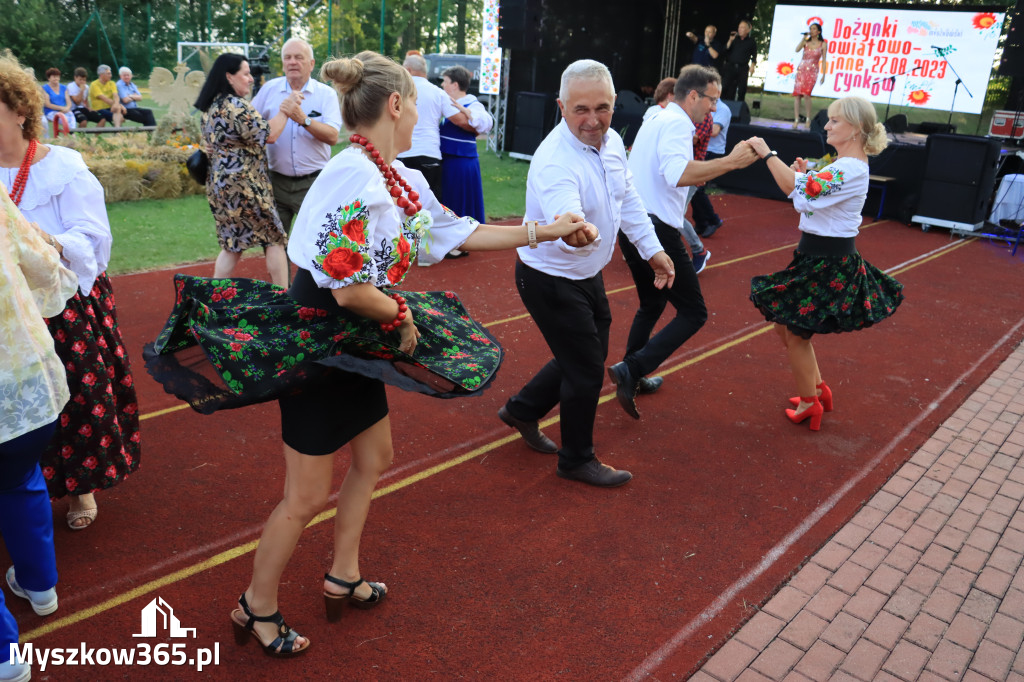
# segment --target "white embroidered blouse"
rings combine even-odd
[[[862,222],[862,211],[868,190],[869,168],[867,163],[851,157],[841,157],[819,170],[796,174],[795,189],[788,195],[793,201],[795,210],[801,214],[799,228],[803,232],[828,237],[848,238],[857,236]]]
[[[0,416],[0,442],[6,442],[54,421],[70,397],[64,368],[54,349],[54,343],[43,319],[59,314],[76,291],[77,279],[74,273],[61,265],[57,252],[31,227],[12,202],[4,188],[0,188],[0,317]]]
[[[50,145],[48,154],[40,161],[32,165],[23,195],[18,207],[27,220],[35,223],[46,232],[58,238],[63,248],[63,261],[77,275],[79,288],[84,295],[89,293],[97,276],[105,271],[109,263],[112,238],[104,201],[104,188],[87,168],[79,152],[57,145]],[[0,168],[0,182],[10,189],[13,185],[19,168]]]
[[[378,169],[356,145],[336,154],[313,183],[295,220],[287,251],[291,261],[311,273],[318,286],[325,288],[339,288],[357,283],[370,283],[379,288],[397,286],[403,281],[413,259],[417,257],[428,263],[438,262],[450,251],[462,245],[479,223],[470,217],[460,218],[446,208],[434,197],[421,173],[395,160],[393,166],[418,194],[423,207],[415,216],[407,216],[396,206]]]

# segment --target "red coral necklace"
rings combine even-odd
[[[10,196],[14,204],[18,205],[23,195],[29,174],[31,165],[37,149],[37,140],[31,139],[28,144],[28,148],[20,166],[15,180],[12,189]]]
[[[351,143],[361,146],[370,156],[383,176],[390,193],[398,207],[404,210],[406,216],[413,216],[422,209],[422,204],[419,200],[419,194],[413,190],[409,184],[395,169],[385,162],[380,153],[366,137],[358,134],[352,134],[349,139]]]

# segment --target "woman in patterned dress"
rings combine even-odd
[[[275,208],[265,145],[280,134],[245,100],[254,82],[246,57],[236,54],[222,54],[215,61],[194,106],[202,112],[202,135],[209,161],[209,173],[206,185],[207,196],[215,221],[221,250],[215,262],[214,278],[231,277],[243,251],[258,245],[264,248],[268,272],[274,285],[287,286],[288,266],[285,246],[288,238]]]
[[[500,362],[500,348],[468,315],[453,292],[399,293],[386,290],[401,284],[416,256],[434,264],[452,250],[498,250],[563,239],[567,248],[587,245],[597,238],[596,228],[567,213],[550,225],[494,226],[455,216],[437,201],[422,174],[397,161],[397,154],[410,148],[417,118],[415,85],[405,68],[374,52],[363,52],[352,58],[327,61],[320,74],[342,94],[342,113],[353,144],[333,157],[312,185],[295,222],[287,253],[299,270],[288,292],[253,280],[202,280],[177,276],[177,306],[148,357],[150,371],[173,393],[177,387],[157,369],[161,359],[197,342],[239,402],[224,401],[222,395],[199,396],[188,386],[178,394],[203,411],[275,398],[279,401],[286,473],[284,497],[268,518],[255,553],[252,578],[231,618],[239,644],[254,636],[270,656],[292,656],[308,649],[310,641],[289,628],[278,610],[278,585],[303,530],[328,501],[335,453],[348,443],[352,457],[338,496],[332,566],[324,577],[323,592],[328,620],[340,618],[342,604],[372,609],[389,594],[385,584],[363,580],[359,565],[360,541],[375,486],[392,461],[394,451],[384,382],[442,397],[475,393],[489,383]]]
[[[751,138],[750,145],[765,161],[779,187],[791,198],[800,217],[801,241],[787,269],[752,279],[750,299],[771,323],[785,345],[798,390],[785,414],[796,424],[809,418],[811,430],[819,430],[823,412],[833,410],[832,391],[823,380],[810,339],[813,335],[861,330],[892,315],[903,300],[902,285],[861,258],[854,243],[860,227],[869,178],[868,155],[878,154],[887,144],[886,134],[871,104],[862,98],[848,97],[833,102],[828,109],[829,120],[826,125],[827,143],[837,150],[837,159],[819,171],[808,172],[806,160],[799,158],[788,168],[761,138]]]
[[[794,93],[794,127],[799,127],[800,121],[800,100],[804,100],[805,121],[810,122],[811,94],[820,73],[820,82],[824,83],[827,61],[827,43],[822,34],[822,29],[819,23],[812,23],[797,45],[796,52],[802,52],[801,60],[796,71]]]
[[[78,289],[61,314],[45,320],[66,371],[71,398],[60,414],[58,429],[40,460],[51,497],[72,496],[66,521],[73,530],[89,527],[98,513],[93,493],[114,486],[139,467],[140,444],[138,406],[128,357],[118,329],[112,285],[105,272],[109,259],[112,238],[100,183],[88,170],[79,153],[64,147],[38,144],[43,103],[38,86],[12,57],[0,57],[0,178],[24,216],[48,234],[50,245],[78,278]],[[18,178],[26,170],[27,178],[21,183]]]

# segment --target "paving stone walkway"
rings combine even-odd
[[[1024,567],[1024,348],[1022,344],[850,521],[691,678],[694,682],[844,680],[1010,680],[1024,682]]]

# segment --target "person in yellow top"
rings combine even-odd
[[[97,67],[98,78],[89,85],[89,108],[100,115],[104,119],[112,121],[115,127],[121,127],[125,118],[126,110],[119,97],[117,89],[117,84],[112,78],[112,71],[110,66],[102,64]],[[101,120],[98,125],[102,127],[105,121]]]
[[[43,318],[60,314],[77,289],[77,275],[61,265],[60,256],[42,231],[23,217],[0,182],[0,359],[0,445],[0,533],[14,565],[6,571],[6,579],[13,594],[29,600],[36,614],[47,615],[57,610],[57,574],[53,538],[52,514],[46,483],[38,462],[56,428],[58,416],[70,397],[65,371]],[[18,642],[18,627],[0,592],[0,680],[30,680],[30,663],[10,661],[10,644]]]

